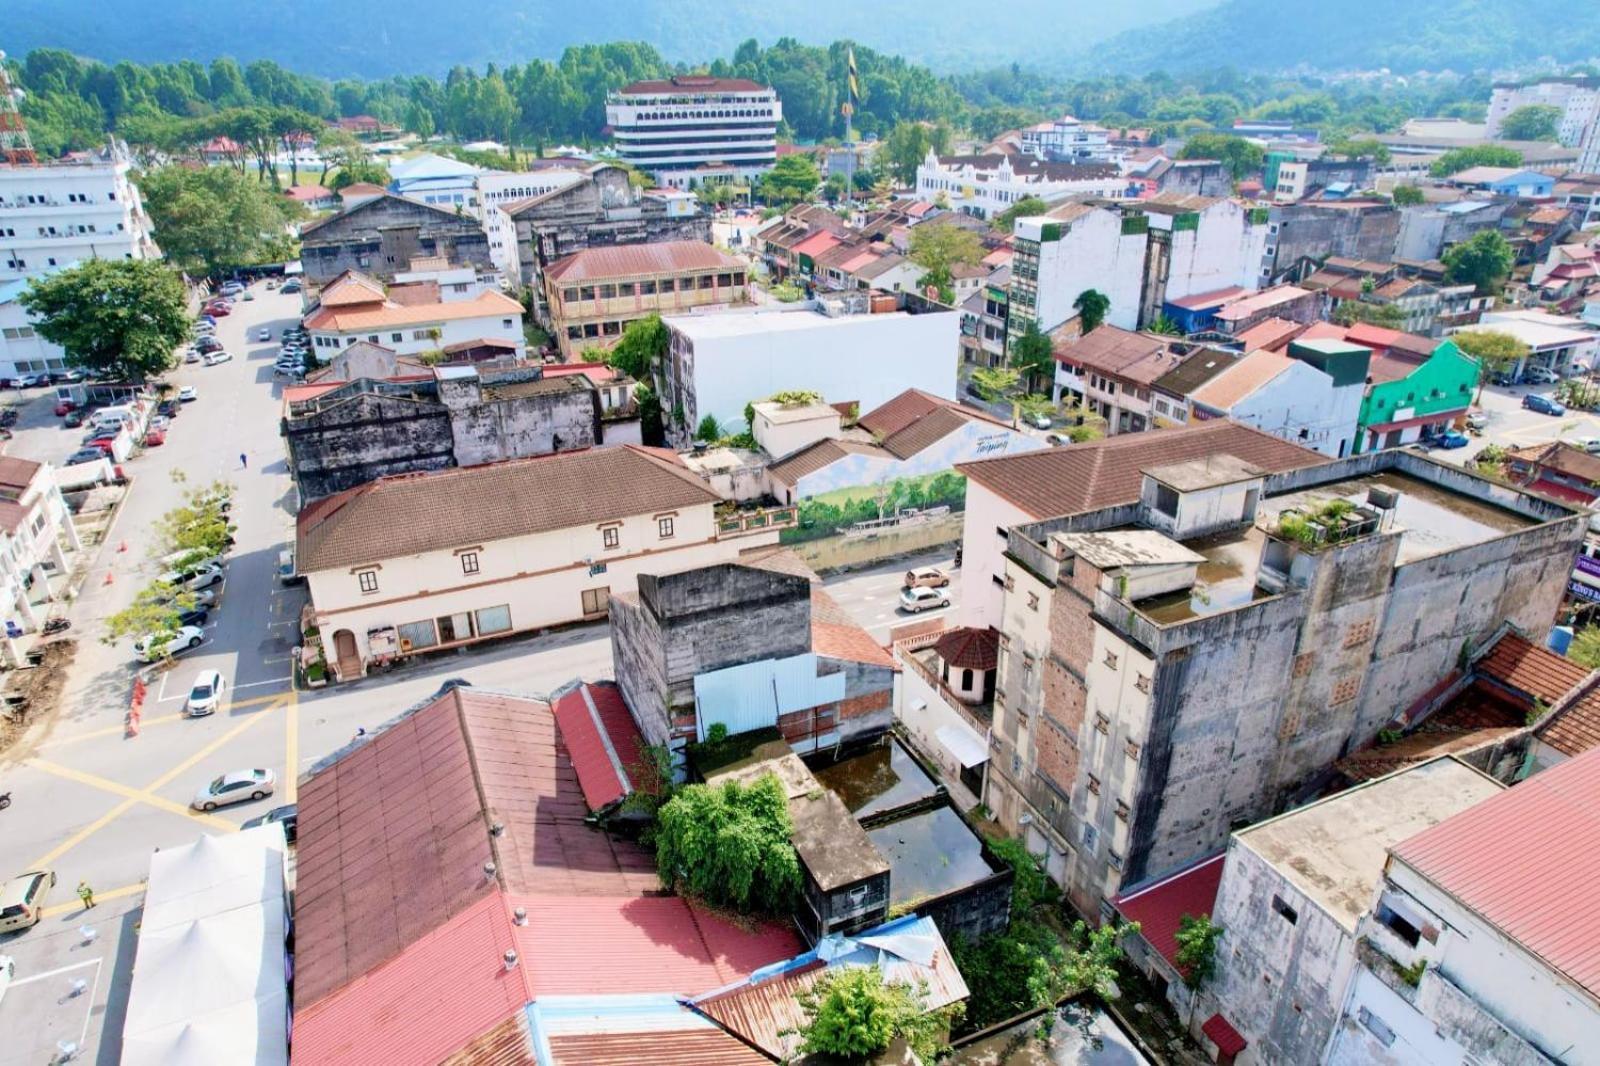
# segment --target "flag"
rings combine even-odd
[[[852,46],[848,52],[848,88],[849,102],[853,105],[859,103],[859,86],[857,69]]]

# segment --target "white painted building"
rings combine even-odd
[[[745,404],[788,390],[816,391],[829,403],[855,403],[866,412],[911,387],[950,401],[956,398],[958,312],[833,314],[804,305],[785,308],[738,308],[664,318],[670,334],[668,357],[663,362],[662,405],[668,414],[681,410],[683,423],[668,430],[683,438],[709,414],[725,427],[743,428]]]
[[[1562,113],[1558,121],[1557,136],[1560,143],[1568,147],[1580,145],[1600,116],[1600,79],[1588,77],[1546,78],[1522,85],[1498,85],[1493,88],[1488,106],[1486,132],[1489,138],[1499,138],[1501,123],[1514,111],[1525,106],[1553,106]]]
[[[1015,222],[1008,328],[1011,338],[1022,335],[1030,323],[1046,334],[1078,314],[1073,305],[1080,293],[1093,288],[1109,298],[1110,303],[1105,322],[1130,330],[1136,328],[1144,274],[1146,232],[1125,226],[1122,214],[1114,209],[1076,202],[1062,205],[1043,216],[1020,218]]]
[[[783,108],[774,89],[748,80],[695,75],[676,75],[666,79],[631,83],[608,96],[605,116],[613,134],[616,151],[623,162],[654,175],[660,185],[686,189],[704,180],[750,180],[770,169],[776,160],[776,135]]]
[[[1189,414],[1191,419],[1228,418],[1337,459],[1349,453],[1356,435],[1364,389],[1361,379],[1341,386],[1329,374],[1307,362],[1276,352],[1260,350],[1248,353],[1236,363],[1196,389],[1189,395]]]
[[[379,345],[401,356],[416,355],[461,343],[480,340],[496,340],[514,343],[519,360],[525,353],[521,303],[468,277],[445,271],[446,281],[416,281],[386,289],[379,281],[352,271],[338,277],[320,292],[317,305],[303,320],[319,363],[329,361],[333,352],[361,341]]]
[[[160,257],[138,190],[128,177],[132,164],[120,146],[108,158],[81,162],[54,162],[31,165],[0,165],[0,282],[37,275],[87,259],[143,259]]]
[[[959,572],[960,595],[956,603],[957,620],[960,625],[979,628],[999,627],[1003,620],[1006,537],[998,532],[1040,517],[969,477],[966,488],[965,507],[963,512],[962,565]]]
[[[1600,353],[1600,333],[1582,318],[1557,315],[1538,309],[1515,310],[1485,312],[1474,328],[1507,333],[1528,346],[1530,350],[1523,367],[1511,368],[1518,373],[1528,367],[1548,368],[1563,376],[1591,369]]]
[[[69,569],[67,551],[78,552],[82,546],[50,465],[7,456],[0,458],[0,611],[5,623],[0,638],[0,657],[9,668],[23,665],[27,644],[38,634],[51,604],[63,594]]]
[[[9,380],[25,374],[59,372],[66,369],[64,349],[38,335],[32,318],[20,302],[20,297],[27,289],[28,281],[23,278],[0,283],[0,379]]]
[[[1600,953],[1596,950],[1600,900],[1593,887],[1600,874],[1600,824],[1589,801],[1600,792],[1600,751],[1591,751],[1531,777],[1391,847],[1373,905],[1361,922],[1362,960],[1344,997],[1342,1014],[1323,1061],[1333,1066],[1454,1066],[1465,1063],[1561,1064],[1587,1066],[1600,1062]]]
[[[391,192],[423,203],[446,208],[460,207],[467,213],[478,216],[477,180],[484,170],[474,165],[433,153],[424,153],[393,163],[389,168],[391,181],[388,187]]]
[[[1028,197],[1052,201],[1070,195],[1090,195],[1113,199],[1130,197],[1130,185],[1113,163],[1088,163],[1048,162],[1028,156],[990,155],[938,157],[931,150],[917,170],[915,199],[941,204],[979,218],[990,218]]]
[[[1057,119],[1040,123],[1022,130],[1020,142],[1022,152],[1040,159],[1053,162],[1086,163],[1119,163],[1124,153],[1122,149],[1110,144],[1110,131],[1103,127],[1082,121],[1069,114]]]
[[[307,582],[329,668],[340,681],[362,676],[372,661],[459,646],[551,626],[605,618],[612,589],[635,589],[638,577],[736,561],[741,550],[776,543],[779,525],[770,511],[755,525],[715,515],[719,497],[676,459],[631,445],[387,478],[319,500],[298,515],[296,563]]]

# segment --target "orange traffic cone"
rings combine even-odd
[[[103,584],[106,585],[110,585],[114,583],[114,577],[112,571],[107,571]]]

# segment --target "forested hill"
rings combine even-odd
[[[1542,0],[1538,4],[1495,0],[1349,0],[1291,3],[1280,0],[1226,0],[1218,6],[1150,28],[1125,32],[1093,49],[1092,55],[1075,60],[1086,68],[1104,72],[1189,71],[1227,64],[1244,71],[1331,70],[1372,70],[1384,67],[1403,74],[1422,70],[1499,71],[1525,67],[1544,56],[1563,63],[1600,62],[1600,0]]]
[[[557,59],[568,46],[623,41],[646,41],[670,62],[704,63],[754,36],[767,45],[786,35],[815,45],[848,38],[950,72],[1018,61],[1047,63],[1067,49],[1096,42],[1117,32],[1210,7],[1219,0],[1144,0],[1131,4],[1107,4],[1086,0],[1009,0],[994,4],[973,4],[960,0],[873,0],[869,3],[778,4],[751,0],[613,0],[603,4],[562,0],[511,0],[454,8],[423,0],[250,0],[226,4],[188,0],[5,0],[0,5],[0,46],[17,56],[40,47],[61,48],[110,63],[125,59],[143,63],[235,57],[243,63],[265,57],[297,71],[333,78],[425,74],[440,76],[457,64],[478,68]]]

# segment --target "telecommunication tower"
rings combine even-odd
[[[32,145],[19,105],[21,91],[12,85],[4,64],[5,53],[0,50],[0,161],[12,165],[37,163],[37,157]]]

